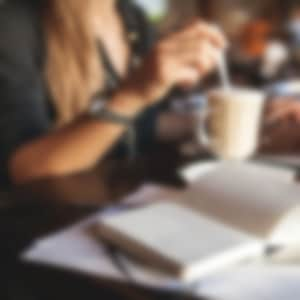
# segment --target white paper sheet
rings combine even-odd
[[[98,277],[123,281],[130,280],[115,265],[99,240],[94,236],[90,230],[91,226],[105,213],[113,213],[117,210],[112,209],[99,213],[71,227],[37,241],[26,251],[22,254],[21,258],[27,262],[39,263]],[[257,263],[250,266],[246,266],[237,268],[209,277],[194,285],[191,291],[195,294],[219,300],[300,300],[300,267],[277,264],[271,265]],[[128,261],[124,256],[122,260],[126,265],[126,269],[130,274],[131,280],[144,286],[159,288],[167,290],[179,289],[183,288],[180,284],[172,279]],[[130,205],[136,205],[157,199],[169,199],[178,196],[178,192],[151,185],[146,185],[130,197],[125,198],[123,203]]]
[[[266,162],[270,163],[274,165],[280,165],[293,168],[299,168],[300,166],[300,156],[298,155],[294,155],[290,154],[292,155],[259,155],[257,158],[258,161]]]
[[[153,185],[145,185],[135,193],[125,199],[121,202],[120,206],[97,213],[93,216],[75,225],[47,237],[38,240],[28,249],[20,257],[27,262],[33,262],[58,267],[64,269],[75,271],[89,275],[124,281],[128,280],[115,264],[107,253],[104,246],[91,229],[98,219],[105,214],[115,213],[126,205],[137,205],[155,201],[157,199],[172,200],[179,194],[176,190],[168,189]],[[130,275],[134,282],[153,287],[172,287],[178,283],[163,275],[149,269],[147,270],[123,258],[122,258]]]
[[[197,289],[197,293],[202,296],[212,299],[223,300],[300,300],[300,267],[284,266],[270,266],[250,266],[241,268],[209,278],[201,283]]]
[[[255,172],[259,178],[265,179],[265,178],[269,179],[273,181],[288,182],[294,182],[296,174],[295,168],[287,165],[286,167],[275,165],[271,165],[272,160],[272,156],[265,156],[270,158],[265,160],[266,162],[270,161],[270,164],[264,163],[264,160],[253,162],[245,162],[241,163],[233,162],[225,162],[212,160],[210,161],[202,161],[198,163],[194,163],[190,165],[185,167],[179,171],[179,174],[188,185],[192,185],[196,184],[202,178],[207,175],[211,172],[217,171],[219,169],[230,171],[232,169],[239,170],[240,174],[254,173]]]

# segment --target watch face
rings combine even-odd
[[[93,101],[92,102],[89,109],[89,112],[93,114],[94,113],[96,113],[104,109],[106,101],[105,100],[101,98],[98,98]]]
[[[159,21],[167,14],[169,1],[167,0],[134,0],[135,2],[141,6],[145,10],[147,14],[150,18],[151,19],[155,21]]]

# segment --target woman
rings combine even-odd
[[[191,86],[214,68],[220,51],[227,45],[225,39],[219,30],[205,23],[195,22],[182,30],[163,39],[151,48],[151,35],[141,11],[129,1],[123,0],[5,0],[0,6],[0,152],[2,177],[18,184],[45,177],[65,175],[85,170],[93,166],[109,152],[126,130],[129,122],[158,102],[176,85]],[[104,107],[89,115],[94,99],[100,99]]]

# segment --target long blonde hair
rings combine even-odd
[[[57,113],[57,119],[58,125],[62,125],[71,121],[86,110],[89,105],[91,97],[96,91],[101,83],[102,74],[98,51],[93,32],[91,29],[89,9],[87,7],[90,0],[48,0],[43,12],[44,27],[46,39],[46,57],[45,74],[52,100]]]

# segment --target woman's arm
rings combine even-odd
[[[197,21],[183,30],[159,42],[146,59],[143,64],[121,89],[109,101],[107,109],[115,113],[129,117],[133,117],[159,99],[175,85],[189,85],[195,83],[213,68],[216,64],[220,50],[224,48],[226,43],[224,37],[216,28]],[[63,129],[51,133],[37,140],[21,146],[11,155],[8,167],[11,179],[19,184],[43,177],[65,175],[87,169],[95,165],[108,151],[124,131],[124,126],[103,121],[93,120],[82,120]]]
[[[122,125],[93,119],[87,117],[71,124],[65,128],[60,129],[25,145],[20,147],[13,155],[9,163],[9,169],[10,175],[14,183],[19,184],[38,178],[65,175],[90,168],[107,153],[126,128]],[[125,88],[116,94],[107,105],[107,109],[117,114],[132,118],[144,109],[144,102],[141,95],[129,89]]]

